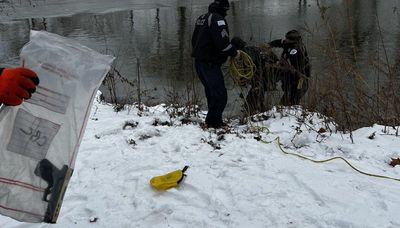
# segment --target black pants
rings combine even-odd
[[[267,64],[263,63],[259,69],[258,67],[251,81],[251,86],[246,98],[246,103],[245,105],[247,113],[251,115],[258,113],[267,111],[267,108],[264,103],[264,97],[266,91],[271,91],[276,90],[276,86],[277,82],[281,77],[281,72],[273,67],[269,67]]]
[[[298,88],[300,79],[294,75],[289,73],[287,73],[283,75],[282,80],[282,89],[284,93],[281,99],[280,104],[286,106],[297,105],[300,103],[300,99],[304,96],[308,89],[308,79],[303,79],[302,85],[301,88]]]
[[[225,85],[223,76],[220,65],[210,63],[195,61],[195,65],[196,71],[204,87],[207,100],[208,108],[208,113],[205,121],[207,125],[214,127],[219,127],[223,123],[222,118],[222,114],[226,106],[227,102],[227,91]]]
[[[265,111],[264,100],[264,96],[266,89],[266,84],[264,79],[264,75],[263,75],[258,71],[257,70],[254,76],[251,81],[251,86],[246,97],[245,107],[248,114],[251,115],[261,112]]]

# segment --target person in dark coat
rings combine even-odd
[[[208,112],[205,122],[208,127],[218,128],[224,125],[222,118],[222,115],[227,103],[227,92],[224,81],[223,74],[221,70],[221,65],[226,62],[226,61],[229,56],[234,57],[239,55],[239,53],[230,43],[228,23],[226,22],[225,17],[229,8],[229,0],[216,0],[209,5],[207,13],[200,16],[195,23],[195,28],[192,37],[192,56],[195,60],[195,66],[197,74],[205,89],[208,107]]]
[[[283,95],[280,104],[286,106],[295,105],[299,104],[300,100],[304,95],[308,88],[308,80],[310,76],[310,70],[311,68],[306,47],[305,46],[302,41],[301,34],[296,30],[292,30],[287,32],[284,39],[279,39],[269,42],[270,46],[283,49],[280,62],[281,76]]]
[[[250,115],[266,111],[266,108],[264,102],[265,92],[275,90],[277,81],[280,79],[279,71],[277,63],[279,60],[275,53],[273,53],[272,49],[268,47],[247,45],[247,43],[238,37],[233,37],[231,41],[233,46],[249,55],[255,66],[255,72],[253,76],[250,81],[250,88],[247,94],[245,101],[245,106],[246,110]]]
[[[9,106],[16,106],[21,104],[24,100],[29,99],[36,89],[36,87],[39,83],[39,79],[35,72],[27,68],[19,67],[15,68],[0,68],[0,103]]]

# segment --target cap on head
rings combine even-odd
[[[226,9],[224,10],[229,10],[229,7],[230,5],[228,0],[214,0],[214,3],[221,8]]]
[[[290,41],[300,41],[301,39],[301,34],[296,30],[290,30],[290,31],[286,33],[285,38]]]
[[[234,37],[231,39],[231,43],[236,49],[241,50],[245,49],[243,48],[248,44],[240,38],[238,37]]]

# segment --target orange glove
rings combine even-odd
[[[29,69],[20,67],[18,68],[7,68],[3,70],[0,76],[0,102],[6,105],[13,106],[20,105],[23,101],[23,99],[29,99],[32,93],[35,93],[36,87],[39,83],[39,79],[36,74],[36,73]]]

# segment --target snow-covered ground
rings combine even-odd
[[[352,132],[353,144],[349,134],[322,132],[328,129],[316,113],[303,116],[295,110],[272,111],[260,117],[267,120],[254,122],[250,125],[241,125],[234,121],[230,123],[230,128],[225,130],[203,129],[196,123],[182,124],[181,117],[171,119],[165,106],[148,107],[143,113],[133,106],[121,112],[114,112],[112,106],[95,102],[76,163],[74,173],[65,196],[57,225],[20,223],[0,215],[0,228],[19,227],[83,227],[126,228],[171,227],[209,228],[240,227],[246,228],[265,227],[400,227],[400,181],[376,178],[358,173],[342,161],[337,160],[327,163],[319,164],[281,153],[276,140],[270,144],[262,141],[272,141],[279,137],[285,151],[299,153],[315,159],[322,159],[341,155],[362,171],[396,178],[400,178],[400,166],[393,167],[388,164],[392,159],[400,157],[400,136],[396,136],[396,130],[377,125]],[[186,165],[190,166],[186,178],[179,187],[164,191],[156,191],[148,184],[151,177],[182,168]]]

